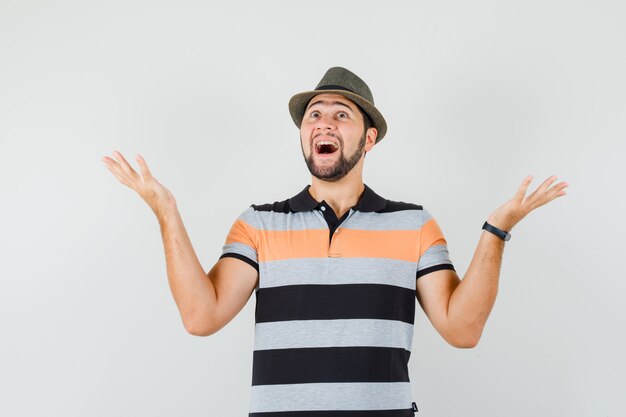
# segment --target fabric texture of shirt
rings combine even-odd
[[[412,344],[416,301],[416,279],[434,271],[454,268],[450,260],[446,241],[435,219],[420,205],[384,199],[366,185],[357,203],[339,220],[326,201],[318,202],[312,197],[307,186],[297,195],[284,201],[251,206],[239,215],[228,234],[220,256],[240,259],[258,270],[259,278],[256,288],[255,335],[249,417],[333,417],[338,416],[405,417],[414,415],[408,367]]]

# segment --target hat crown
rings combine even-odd
[[[296,94],[290,98],[288,106],[290,114],[296,126],[300,129],[307,106],[314,97],[325,92],[342,95],[359,106],[360,110],[367,115],[372,123],[372,127],[376,128],[378,133],[376,139],[377,144],[385,135],[387,130],[387,123],[380,111],[376,108],[371,90],[363,80],[355,74],[343,67],[331,67],[326,72],[314,90],[307,91]]]
[[[344,89],[362,97],[371,103],[374,104],[373,94],[365,82],[355,74],[347,69],[342,67],[333,67],[328,69],[314,90],[319,91],[334,89]]]

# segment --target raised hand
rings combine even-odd
[[[120,152],[114,150],[113,154],[115,159],[105,156],[102,160],[107,167],[120,182],[125,185],[136,191],[149,206],[158,217],[163,211],[175,204],[175,198],[171,192],[153,177],[144,159],[138,154],[136,158],[140,169],[141,175],[133,169]]]
[[[561,182],[550,188],[550,186],[557,178],[555,175],[548,178],[532,193],[525,198],[525,195],[529,185],[533,178],[532,174],[524,179],[513,198],[508,201],[493,212],[489,217],[487,221],[491,224],[503,230],[509,231],[530,212],[535,209],[542,206],[555,199],[566,194],[565,189],[569,185],[565,182]]]

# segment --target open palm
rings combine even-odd
[[[151,173],[144,159],[139,155],[136,156],[137,161],[140,169],[140,173],[135,171],[126,160],[120,152],[114,151],[113,155],[115,159],[106,156],[102,159],[106,166],[121,183],[136,191],[155,213],[158,216],[161,211],[175,203],[175,199],[172,193],[158,181]]]
[[[550,186],[557,178],[555,175],[548,178],[533,192],[530,195],[526,196],[527,189],[533,178],[531,174],[530,176],[526,177],[513,197],[493,212],[490,216],[488,222],[504,230],[509,231],[520,221],[533,210],[546,204],[557,198],[566,194],[565,189],[569,185],[565,182],[561,182],[551,187]]]

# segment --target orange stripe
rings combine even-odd
[[[303,230],[283,231],[266,231],[262,233],[260,242],[259,259],[260,262],[284,259],[299,258],[314,258],[327,257],[328,251],[329,233],[329,229],[307,229]]]
[[[275,260],[297,258],[352,257],[369,257],[388,258],[416,262],[419,258],[419,230],[389,230],[382,231],[347,229],[340,227],[338,232],[333,235],[332,244],[329,248],[329,231],[325,229],[293,231],[267,231],[262,234],[260,245],[262,249],[259,253],[259,262]]]
[[[257,230],[247,223],[241,219],[237,219],[232,226],[226,238],[225,244],[230,244],[235,242],[239,243],[243,243],[248,245],[258,250]]]
[[[419,238],[419,230],[381,230],[383,231],[370,230],[340,229],[339,235],[333,236],[333,243],[330,251],[331,257],[335,255],[342,257],[366,257],[387,258],[415,262],[418,260]]]
[[[332,243],[329,247],[329,229],[320,229],[259,231],[240,219],[234,223],[226,239],[226,243],[239,242],[247,244],[256,249],[259,257],[259,262],[298,258],[353,257],[385,258],[416,262],[430,246],[437,244],[447,244],[435,219],[431,218],[421,229],[413,230],[363,230],[340,228],[333,236]]]
[[[420,258],[431,246],[441,244],[448,244],[444,237],[440,228],[434,218],[433,217],[422,226],[422,233],[420,251]]]

